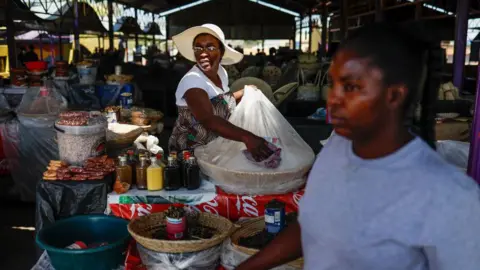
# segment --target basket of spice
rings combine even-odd
[[[128,230],[137,243],[149,250],[164,253],[187,253],[203,251],[218,245],[222,243],[234,230],[234,226],[228,219],[208,213],[187,212],[181,207],[176,207],[172,206],[167,211],[156,213],[150,215],[137,218],[131,221],[128,226]]]
[[[238,223],[241,227],[232,234],[230,238],[233,249],[237,252],[243,253],[249,256],[256,254],[261,249],[267,245],[270,241],[274,239],[277,234],[286,227],[296,221],[297,217],[296,213],[285,214],[284,203],[272,199],[265,207],[265,216],[251,219]],[[303,258],[298,259],[287,264],[287,265],[296,269],[303,269]]]

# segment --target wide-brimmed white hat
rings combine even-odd
[[[221,61],[221,64],[226,65],[230,65],[235,64],[239,62],[243,59],[243,55],[227,45],[225,41],[225,36],[223,32],[217,25],[211,24],[202,24],[204,25],[192,27],[186,30],[179,34],[172,37],[172,39],[176,46],[179,52],[187,59],[193,62],[197,62],[196,61],[193,49],[193,41],[196,36],[200,34],[209,34],[217,38],[223,45],[225,49],[225,52]]]

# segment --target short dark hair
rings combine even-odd
[[[201,33],[197,35],[196,35],[193,40],[192,45],[193,47],[195,44],[195,42],[198,37],[203,36],[211,36],[217,40],[219,44],[219,48],[222,55],[224,54],[225,50],[225,48],[223,44],[219,39],[212,35],[207,33]]]
[[[424,56],[426,49],[426,44],[408,33],[396,25],[383,23],[375,23],[361,28],[351,33],[341,45],[339,50],[347,49],[356,53],[359,57],[371,59],[371,64],[379,68],[383,73],[383,85],[387,87],[398,84],[403,84],[407,87],[408,91],[404,106],[406,111],[418,102],[419,96],[422,92],[419,88],[421,83],[426,61]]]

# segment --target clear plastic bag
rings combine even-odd
[[[240,264],[244,261],[251,257],[251,255],[242,252],[236,249],[235,248],[232,244],[230,239],[227,239],[223,244],[222,249],[221,260],[221,264],[225,269],[229,270],[233,270]],[[297,270],[297,268],[287,265],[284,265],[273,268],[271,269],[273,270]]]
[[[436,150],[445,160],[451,164],[456,166],[466,171],[468,166],[468,162],[470,143],[466,142],[447,140],[441,141],[436,141]]]
[[[219,245],[199,252],[189,253],[161,253],[149,250],[137,243],[137,246],[142,262],[148,270],[209,270],[216,269],[219,263],[222,245]]]
[[[4,95],[2,94],[0,94],[0,122],[1,120],[1,119],[9,115],[12,110]]]
[[[255,195],[266,194],[281,194],[297,190],[305,183],[306,174],[310,169],[314,161],[314,154],[312,150],[270,101],[259,91],[246,85],[244,96],[229,120],[233,124],[259,136],[279,139],[279,146],[282,150],[281,155],[282,162],[277,169],[267,169],[251,163],[241,151],[247,148],[243,143],[230,140],[219,137],[205,146],[195,148],[195,155],[203,172],[210,177],[215,184],[230,193]]]
[[[67,106],[67,102],[65,98],[54,89],[51,82],[50,85],[46,87],[36,88],[29,89],[24,96],[16,111],[20,122],[28,126],[38,127],[42,128],[47,127],[53,127],[54,122],[60,112],[66,110]]]

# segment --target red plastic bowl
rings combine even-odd
[[[25,64],[28,70],[31,71],[37,71],[46,70],[48,67],[48,63],[44,61],[35,61],[31,62],[25,62]]]

